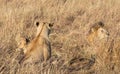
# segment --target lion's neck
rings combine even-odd
[[[40,36],[41,36],[49,40],[49,30],[46,28],[44,28],[41,32]]]

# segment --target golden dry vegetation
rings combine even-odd
[[[118,0],[0,0],[0,73],[3,74],[119,74],[120,72],[120,5],[120,1]],[[23,53],[21,52],[16,52],[17,44],[16,40],[15,39],[17,35],[21,34],[22,36],[31,40],[35,37],[36,31],[36,26],[34,25],[34,21],[39,19],[40,20],[50,21],[48,22],[54,22],[54,26],[51,32],[50,38],[51,42],[52,50],[52,55],[51,59],[46,62],[29,64],[24,64],[20,65],[18,62],[21,57]],[[90,28],[94,23],[99,22],[99,21],[103,22],[105,25],[106,30],[108,31],[110,35],[107,41],[104,41],[100,40],[96,41],[91,45],[87,42],[86,37]]]

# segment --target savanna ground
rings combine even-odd
[[[0,0],[0,73],[3,74],[120,74],[120,5],[120,1],[118,0]],[[21,34],[23,37],[28,38],[31,40],[34,38],[36,31],[36,26],[34,25],[34,21],[38,19],[43,21],[43,19],[47,21],[54,22],[54,26],[51,33],[50,38],[51,43],[52,47],[52,56],[50,60],[46,63],[41,63],[27,64],[19,65],[18,62],[21,53],[14,50],[17,48],[17,43],[15,39],[18,34]],[[98,21],[102,21],[105,25],[105,27],[108,31],[110,34],[110,36],[107,42],[103,43],[100,40],[93,45],[97,47],[94,47],[89,45],[86,40],[86,36],[91,26]]]

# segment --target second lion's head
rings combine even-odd
[[[51,30],[51,28],[52,28],[54,23],[52,23],[41,21],[36,21],[38,22],[35,22],[36,27],[37,25],[37,35],[44,32],[45,33],[49,35]]]

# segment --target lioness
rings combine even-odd
[[[24,57],[18,62],[20,63],[24,62],[26,60],[30,62],[33,61],[38,61],[39,60],[43,61],[44,59],[44,61],[48,60],[51,56],[51,47],[49,39],[49,36],[51,28],[53,25],[53,23],[41,22],[36,22],[37,29],[37,33],[35,38],[32,40],[31,41],[28,45],[25,46],[25,48]]]

